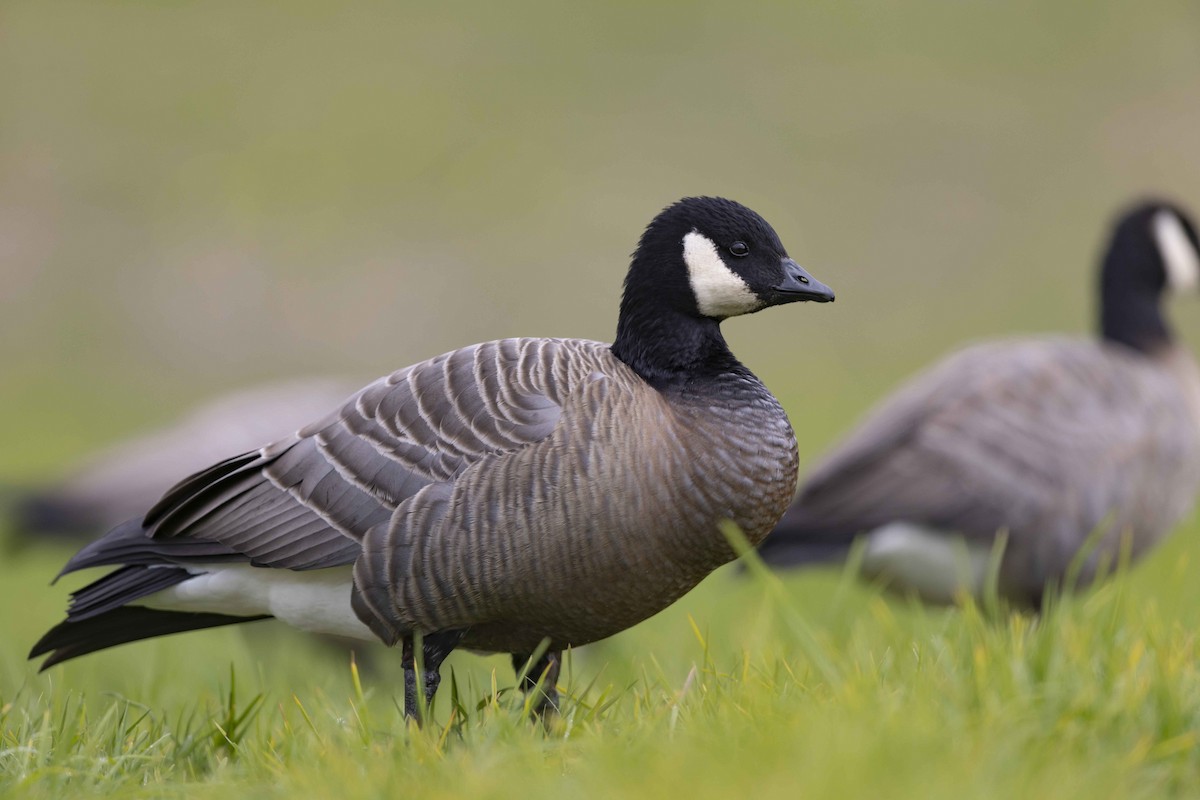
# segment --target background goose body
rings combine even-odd
[[[760,550],[765,561],[782,566],[841,558],[858,535],[864,537],[863,570],[933,601],[950,602],[961,591],[980,594],[997,534],[1007,537],[998,577],[1000,594],[1017,603],[1038,604],[1045,588],[1064,579],[1082,548],[1079,580],[1089,582],[1104,563],[1112,567],[1126,545],[1135,558],[1157,543],[1191,508],[1200,483],[1200,375],[1189,352],[1174,342],[1158,310],[1160,293],[1200,269],[1188,259],[1187,246],[1195,248],[1195,231],[1177,209],[1153,203],[1130,211],[1118,225],[1102,270],[1103,339],[1095,341],[1053,338],[980,344],[954,354],[885,400],[855,432],[810,471],[793,505]],[[1175,220],[1164,248],[1162,214]]]
[[[282,438],[333,408],[358,388],[359,383],[335,378],[308,378],[275,383],[231,392],[203,403],[169,426],[122,441],[88,456],[59,481],[28,491],[17,492],[12,514],[15,533],[31,540],[49,537],[92,538],[133,517],[144,513],[183,475],[187,475],[233,453],[257,448],[264,442]]]
[[[1200,479],[1200,420],[1190,394],[1200,387],[1190,359],[1172,357],[1176,370],[1117,346],[1077,339],[987,343],[957,353],[896,395],[807,477],[802,493],[779,525],[780,540],[770,539],[764,553],[770,562],[786,563],[791,537],[838,548],[865,533],[864,569],[870,574],[885,575],[933,600],[949,603],[960,588],[981,592],[987,560],[998,532],[1007,531],[1008,541],[999,577],[1001,591],[1010,598],[1035,603],[1047,582],[1059,579],[1089,533],[1097,531],[1090,555],[1082,563],[1081,580],[1088,581],[1103,560],[1111,566],[1126,535],[1133,558],[1150,548],[1191,508]],[[947,535],[961,535],[965,549],[947,545]]]
[[[773,231],[758,215],[730,201],[699,197],[668,208],[649,227],[630,268],[615,344],[559,339],[506,339],[463,348],[395,372],[366,387],[327,417],[284,440],[216,465],[181,482],[141,519],[132,520],[79,552],[63,571],[111,564],[120,568],[74,594],[68,618],[37,643],[32,654],[51,653],[44,666],[115,644],[162,633],[274,616],[309,630],[405,644],[407,711],[413,713],[413,639],[422,634],[433,695],[439,661],[456,645],[512,653],[519,664],[549,639],[550,650],[532,674],[555,673],[559,649],[604,638],[657,613],[734,555],[719,526],[732,519],[752,542],[760,541],[783,513],[795,487],[797,461],[794,435],[783,410],[761,382],[729,353],[718,327],[724,317],[796,300],[832,300],[832,293],[788,259]]]

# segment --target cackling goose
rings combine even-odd
[[[782,515],[795,489],[797,459],[794,435],[784,412],[762,383],[732,355],[720,331],[721,320],[783,303],[833,300],[833,293],[790,259],[772,227],[745,206],[720,198],[687,198],[663,210],[643,233],[627,274],[614,345],[571,339],[508,339],[467,347],[400,370],[362,389],[335,412],[281,441],[219,463],[178,483],[143,517],[121,525],[71,558],[63,572],[101,565],[119,568],[73,594],[68,616],[35,645],[30,657],[49,654],[42,668],[103,648],[153,636],[274,616],[299,628],[403,645],[406,713],[418,717],[414,640],[422,642],[425,701],[433,698],[441,662],[454,647],[510,653],[519,668],[537,654],[522,688],[544,687],[534,706],[553,704],[561,650],[608,637],[657,613],[735,555],[720,526],[730,520],[757,544]]]
[[[1162,538],[1190,509],[1200,483],[1200,375],[1191,354],[1175,340],[1160,310],[1163,291],[1196,290],[1200,277],[1196,227],[1177,206],[1155,201],[1134,207],[1117,222],[1100,274],[1101,337],[1098,341],[1054,339],[984,343],[956,353],[884,401],[859,428],[814,467],[788,512],[759,550],[765,561],[778,567],[843,558],[856,536],[865,538],[862,571],[935,602],[951,602],[960,591],[980,595],[987,577],[989,558],[1000,531],[1007,535],[997,577],[999,594],[1015,604],[1039,606],[1044,591],[1077,573],[1079,583],[1088,583],[1120,557],[1124,546],[1135,559]]]

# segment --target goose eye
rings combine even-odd
[[[750,250],[747,244],[741,241],[736,241],[730,245],[729,252],[736,257],[742,257],[749,254]]]

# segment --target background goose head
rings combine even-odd
[[[1116,223],[1101,269],[1101,330],[1104,338],[1147,353],[1157,352],[1172,343],[1173,335],[1162,314],[1161,301],[1163,293],[1194,292],[1200,289],[1200,240],[1195,223],[1178,205],[1162,201],[1145,201],[1125,212]]]
[[[726,318],[755,312],[770,306],[800,301],[833,302],[835,293],[792,260],[772,227],[759,214],[740,204],[720,197],[694,197],[682,199],[658,214],[641,237],[626,279],[613,352],[651,383],[710,368],[725,368],[732,361],[719,330],[719,323]]]

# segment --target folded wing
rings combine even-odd
[[[464,348],[398,371],[364,388],[327,417],[278,442],[224,461],[179,482],[141,519],[124,524],[77,553],[62,572],[113,564],[123,569],[76,593],[66,625],[96,617],[94,609],[114,610],[216,564],[235,562],[291,570],[311,570],[350,565],[360,556],[362,538],[372,527],[385,524],[399,505],[428,486],[454,481],[468,466],[488,455],[514,451],[550,435],[562,413],[555,382],[555,352],[573,343],[547,339],[509,339]]]

